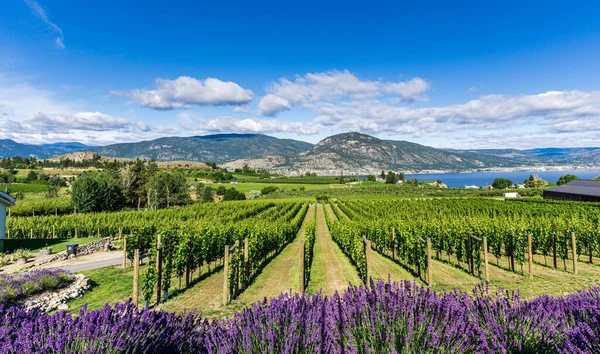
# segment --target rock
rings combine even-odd
[[[68,305],[63,303],[64,304],[59,304],[57,307],[58,310],[66,310],[70,307]]]

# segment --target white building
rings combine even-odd
[[[507,193],[503,193],[504,198],[519,198],[519,194],[515,192],[505,192]]]
[[[10,206],[14,206],[15,200],[16,199],[3,192],[0,192],[0,252],[4,252],[4,242],[3,240],[6,236],[6,208]]]

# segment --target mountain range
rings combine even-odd
[[[236,168],[248,164],[256,168],[263,168],[283,173],[294,173],[308,171],[319,171],[324,174],[355,173],[367,173],[384,170],[396,170],[421,172],[432,171],[465,171],[544,166],[600,166],[600,148],[544,148],[524,150],[510,149],[438,149],[406,141],[385,140],[359,133],[351,132],[330,136],[315,144],[289,139],[282,139],[260,134],[221,134],[186,137],[166,137],[153,140],[96,147],[72,142],[37,145],[22,144],[11,140],[0,140],[0,157],[23,156],[35,156],[41,159],[82,151],[90,151],[108,157],[153,159],[159,161],[188,161],[215,162],[230,168]]]

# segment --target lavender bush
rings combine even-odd
[[[351,287],[343,294],[328,298],[321,295],[284,295],[270,301],[260,302],[228,319],[210,321],[195,313],[180,315],[138,308],[129,302],[95,311],[81,310],[77,317],[62,312],[53,315],[25,311],[18,307],[0,307],[0,353],[121,353],[169,353],[173,352],[196,353],[422,353],[600,353],[600,288],[594,288],[561,298],[546,296],[525,302],[516,294],[489,294],[485,288],[479,288],[471,295],[459,292],[437,293],[410,283],[394,284],[379,282],[370,288]]]
[[[0,304],[5,303],[10,303],[18,301],[35,294],[48,290],[52,290],[62,288],[73,281],[73,275],[68,271],[60,269],[43,269],[39,270],[35,270],[25,273],[0,275]]]

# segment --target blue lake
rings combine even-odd
[[[536,174],[541,178],[549,182],[556,182],[562,176],[566,174],[573,174],[577,176],[581,179],[592,179],[600,175],[600,171],[596,170],[591,170],[587,171],[581,170],[576,171],[550,171],[538,172],[534,171],[516,172],[485,172],[463,173],[426,174],[406,174],[405,179],[418,179],[419,181],[436,180],[440,180],[451,188],[459,188],[472,185],[481,186],[491,185],[495,178],[501,177],[506,178],[516,183],[521,183],[531,175]]]

